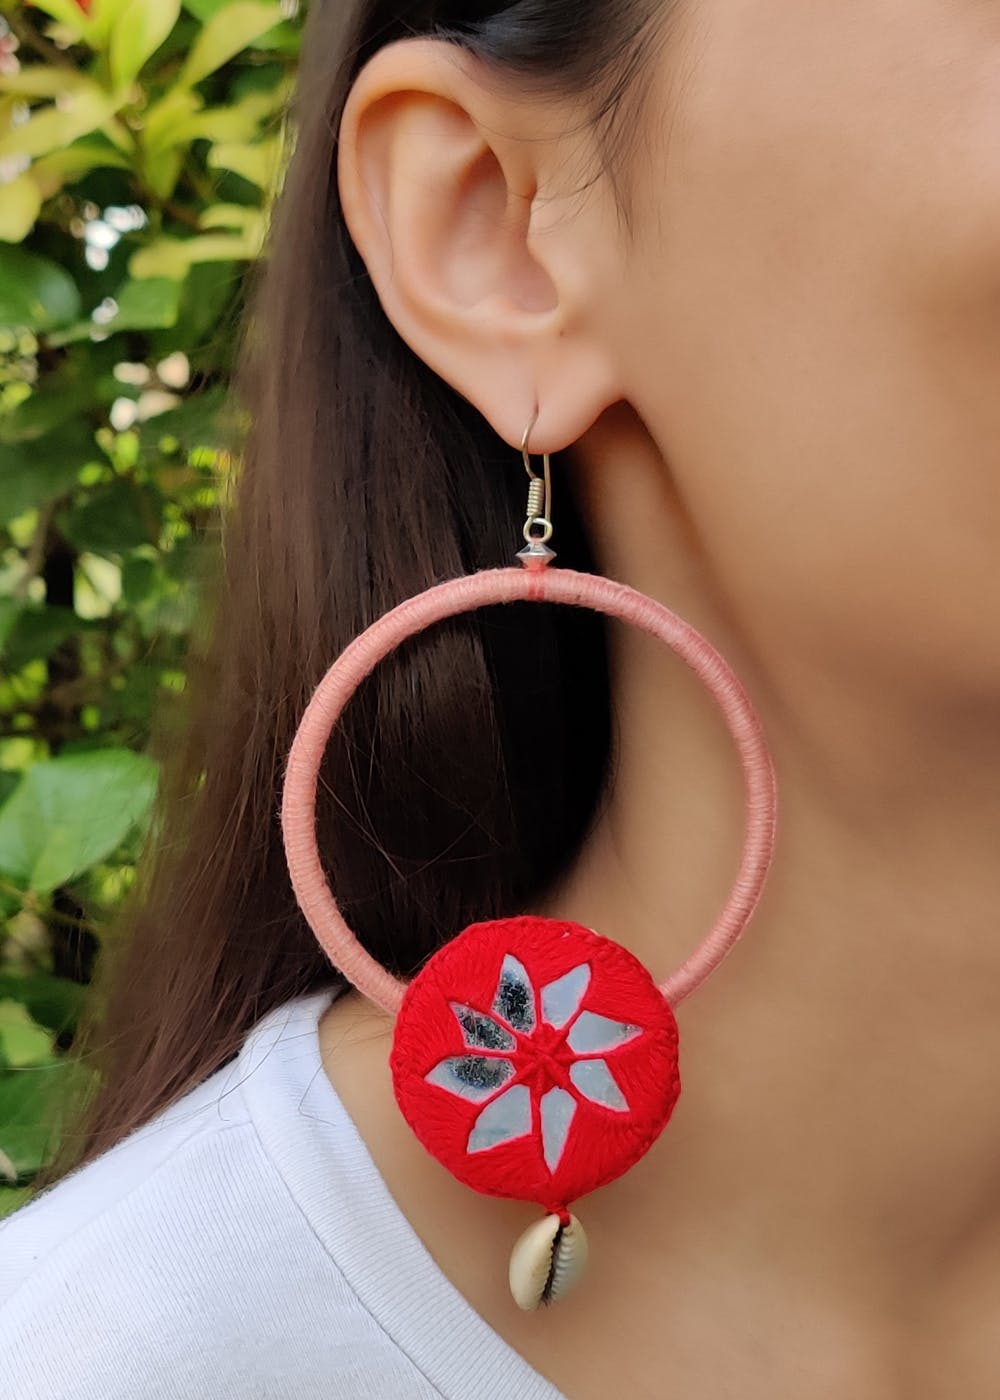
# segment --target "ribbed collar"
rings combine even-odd
[[[327,990],[289,1001],[263,1018],[248,1036],[239,1055],[241,1089],[261,1141],[314,1232],[369,1313],[446,1400],[565,1400],[561,1393],[525,1362],[473,1309],[437,1265],[391,1195],[362,1138],[322,1066],[318,1023],[337,993]]]

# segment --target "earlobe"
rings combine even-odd
[[[345,221],[388,317],[414,352],[480,410],[503,439],[516,446],[537,400],[542,409],[532,440],[533,451],[558,451],[580,436],[609,404],[621,397],[601,345],[598,320],[588,302],[588,286],[601,276],[597,253],[577,221],[587,213],[550,217],[558,193],[546,193],[544,232],[537,193],[567,161],[563,123],[530,116],[524,102],[485,81],[477,60],[441,40],[402,40],[381,50],[358,75],[343,116],[338,147],[338,180]]]

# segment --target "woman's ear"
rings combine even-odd
[[[429,39],[408,39],[389,44],[370,60],[356,79],[345,108],[338,142],[338,183],[346,223],[389,319],[416,354],[476,407],[507,442],[517,446],[538,402],[541,411],[529,444],[533,452],[562,450],[582,435],[606,407],[622,398],[600,313],[619,274],[619,227],[596,184],[583,176],[591,130],[579,111],[507,92],[476,58],[455,45]]]

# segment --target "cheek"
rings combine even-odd
[[[634,337],[626,349],[638,408],[660,441],[723,584],[748,627],[778,647],[824,647],[841,662],[894,673],[921,684],[950,681],[1000,688],[1000,645],[980,635],[980,620],[1000,611],[1000,308],[1000,6],[975,25],[955,19],[960,0],[930,0],[922,19],[894,0],[781,3],[758,0],[757,26],[744,25],[741,3],[727,8],[728,28],[703,34],[664,158],[655,250],[645,259],[630,312]]]

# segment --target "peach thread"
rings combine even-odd
[[[366,953],[342,915],[323,872],[316,839],[315,806],[319,769],[329,736],[359,684],[404,640],[447,618],[487,605],[534,600],[589,608],[631,624],[665,643],[704,683],[724,717],[741,761],[744,778],[746,825],[737,878],[711,930],[694,952],[658,985],[662,996],[673,1007],[690,995],[718,968],[747,926],[760,899],[773,856],[777,811],[776,781],[773,763],[753,703],[728,663],[704,636],[664,605],[619,582],[573,570],[510,568],[482,571],[435,585],[386,612],[345,648],[319,683],[304,713],[288,755],[282,798],[281,819],[287,864],[297,901],[330,962],[359,990],[389,1014],[398,1013],[408,986]]]

